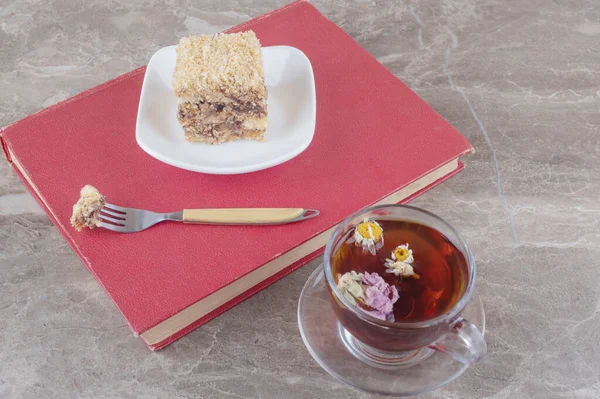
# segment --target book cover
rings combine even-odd
[[[135,125],[144,67],[133,71],[1,129],[0,136],[6,157],[78,256],[116,304],[134,332],[154,351],[163,347],[319,255],[333,227],[354,211],[378,203],[405,202],[462,169],[459,157],[473,149],[464,137],[344,32],[306,1],[299,1],[230,29],[234,31],[254,30],[263,46],[286,45],[301,49],[312,62],[317,94],[317,120],[314,140],[303,153],[288,162],[266,170],[240,175],[209,175],[182,170],[163,163],[146,154],[135,142]],[[264,207],[301,207],[321,210],[321,216],[300,223],[276,226],[228,226],[163,223],[139,233],[121,234],[102,229],[86,230],[78,234],[68,221],[82,185],[93,184],[115,205],[165,212],[191,208]]]

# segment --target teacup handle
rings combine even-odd
[[[458,361],[467,365],[477,362],[483,358],[487,351],[487,346],[481,332],[470,322],[463,318],[460,318],[452,324],[451,330],[443,336],[435,343],[430,346],[431,348],[448,354]]]

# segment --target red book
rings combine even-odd
[[[237,26],[229,31],[254,30],[263,46],[288,45],[302,50],[312,62],[317,94],[317,120],[314,141],[300,156],[270,169],[242,175],[208,175],[178,169],[150,157],[137,145],[135,137],[136,116],[145,68],[142,67],[6,127],[0,133],[6,157],[79,257],[113,300],[133,330],[153,350],[160,349],[321,254],[332,228],[353,212],[374,204],[405,202],[463,169],[458,157],[473,150],[465,138],[397,78],[308,2],[299,1]],[[68,222],[82,185],[93,184],[114,204],[163,212],[192,208],[265,207],[301,207],[321,210],[320,216],[300,223],[276,226],[228,226],[163,223],[139,233],[121,234],[99,228],[77,233]]]

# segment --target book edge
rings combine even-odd
[[[155,346],[200,320],[217,311],[231,302],[244,295],[248,291],[255,292],[263,288],[255,288],[272,279],[280,273],[301,260],[322,249],[330,235],[342,220],[314,235],[282,254],[269,260],[257,268],[253,269],[238,279],[191,304],[163,321],[141,333],[140,336],[149,347]],[[405,203],[462,170],[465,166],[455,157],[408,183],[386,196],[374,201],[365,207],[383,203]],[[293,259],[278,270],[259,281],[250,287],[223,300],[219,301],[218,295],[224,290],[231,289],[233,284],[242,284],[243,280],[253,273],[259,273],[266,267],[277,267],[274,262],[293,256],[295,250],[304,245],[310,245],[312,250],[307,254],[297,259]],[[449,165],[453,167],[424,186],[418,187],[412,192],[396,201],[391,201],[396,196],[411,185],[427,179],[435,172]],[[209,310],[201,309],[206,303]],[[162,331],[166,328],[173,331]],[[222,313],[225,309],[216,314]]]
[[[274,261],[289,252],[309,241],[314,239],[319,236],[328,232],[332,227],[325,227],[321,230],[317,230],[313,234],[285,252],[275,255],[268,259],[262,264],[248,271],[234,280],[219,286],[215,286],[213,290],[202,298],[195,301],[179,309],[174,311],[165,320],[169,319],[176,316],[205,298],[209,297],[226,288],[233,283],[242,279],[269,263]],[[419,175],[393,191],[376,199],[364,206],[364,208],[372,206],[394,195],[400,191],[420,180],[425,179],[431,174],[445,166],[453,162],[457,162],[461,164],[461,171],[464,166],[458,158],[472,152],[472,147],[464,150],[449,160],[444,162],[440,162],[426,170]],[[144,333],[154,328],[164,322],[164,320],[145,330]],[[335,226],[343,220],[343,218],[332,224]]]
[[[139,336],[146,345],[153,351],[157,351],[167,346],[223,313],[249,298],[260,291],[296,270],[321,255],[324,250],[323,246],[307,256],[300,259],[286,267],[271,277],[262,281],[258,284],[211,312],[182,329],[174,333],[162,341],[155,343],[151,343],[145,339],[143,333]],[[457,165],[456,169],[438,179],[407,197],[398,203],[404,204],[428,191],[457,174],[464,169],[464,164],[456,157]]]

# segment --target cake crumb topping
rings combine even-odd
[[[258,101],[266,96],[265,92],[262,53],[260,43],[254,32],[249,31],[232,34],[225,34],[221,33],[213,35],[193,36],[181,38],[176,50],[177,59],[172,81],[175,94],[179,97],[186,98],[194,98],[210,101],[210,96],[218,93],[231,99],[243,99],[254,98]]]

